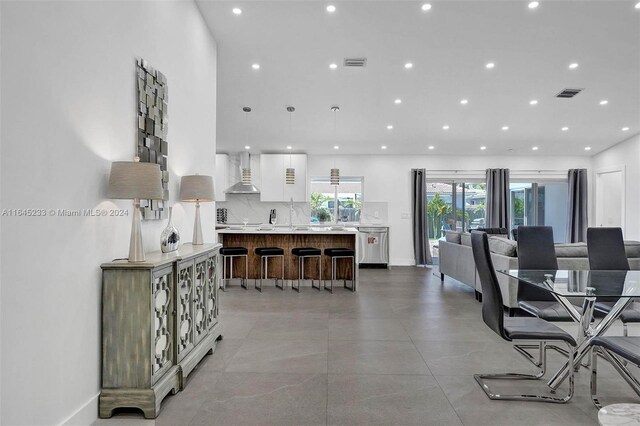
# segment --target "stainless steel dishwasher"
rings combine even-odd
[[[388,241],[389,228],[381,226],[360,226],[358,229],[358,261],[361,268],[371,267],[374,268],[387,268],[389,260],[389,239]]]

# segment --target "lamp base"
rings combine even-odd
[[[204,244],[203,240],[203,236],[201,223],[200,210],[200,205],[198,201],[196,204],[196,209],[194,227],[193,237],[192,241],[192,245],[202,245]]]
[[[134,208],[130,241],[128,261],[132,263],[139,262],[143,262],[146,260],[144,250],[141,231],[141,223],[140,204],[139,199],[134,199]]]

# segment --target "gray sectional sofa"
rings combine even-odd
[[[475,266],[471,245],[470,234],[454,231],[447,231],[445,237],[439,241],[439,266],[442,277],[447,276],[470,286],[478,294],[482,293],[480,283]],[[489,236],[489,243],[492,259],[496,270],[518,269],[517,242],[501,236]],[[560,269],[574,269],[589,270],[589,265],[587,247],[586,243],[571,243],[569,244],[556,244],[556,255]],[[501,274],[497,274],[503,298],[503,302],[507,308],[518,308],[517,297],[518,281]],[[640,270],[640,241],[625,241],[625,247],[631,269]]]

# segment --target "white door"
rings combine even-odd
[[[596,172],[596,226],[611,227],[620,227],[624,229],[625,201],[624,194],[624,170],[621,169]]]

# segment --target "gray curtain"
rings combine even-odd
[[[432,258],[429,245],[428,236],[426,204],[426,177],[425,169],[412,169],[411,173],[412,179],[412,200],[413,240],[415,263],[417,265],[428,265],[432,264]]]
[[[485,227],[509,228],[510,193],[509,186],[509,169],[486,169],[486,212]]]
[[[567,229],[567,241],[571,243],[576,242],[585,242],[586,238],[588,223],[588,204],[587,169],[570,169],[568,172],[568,206]]]

